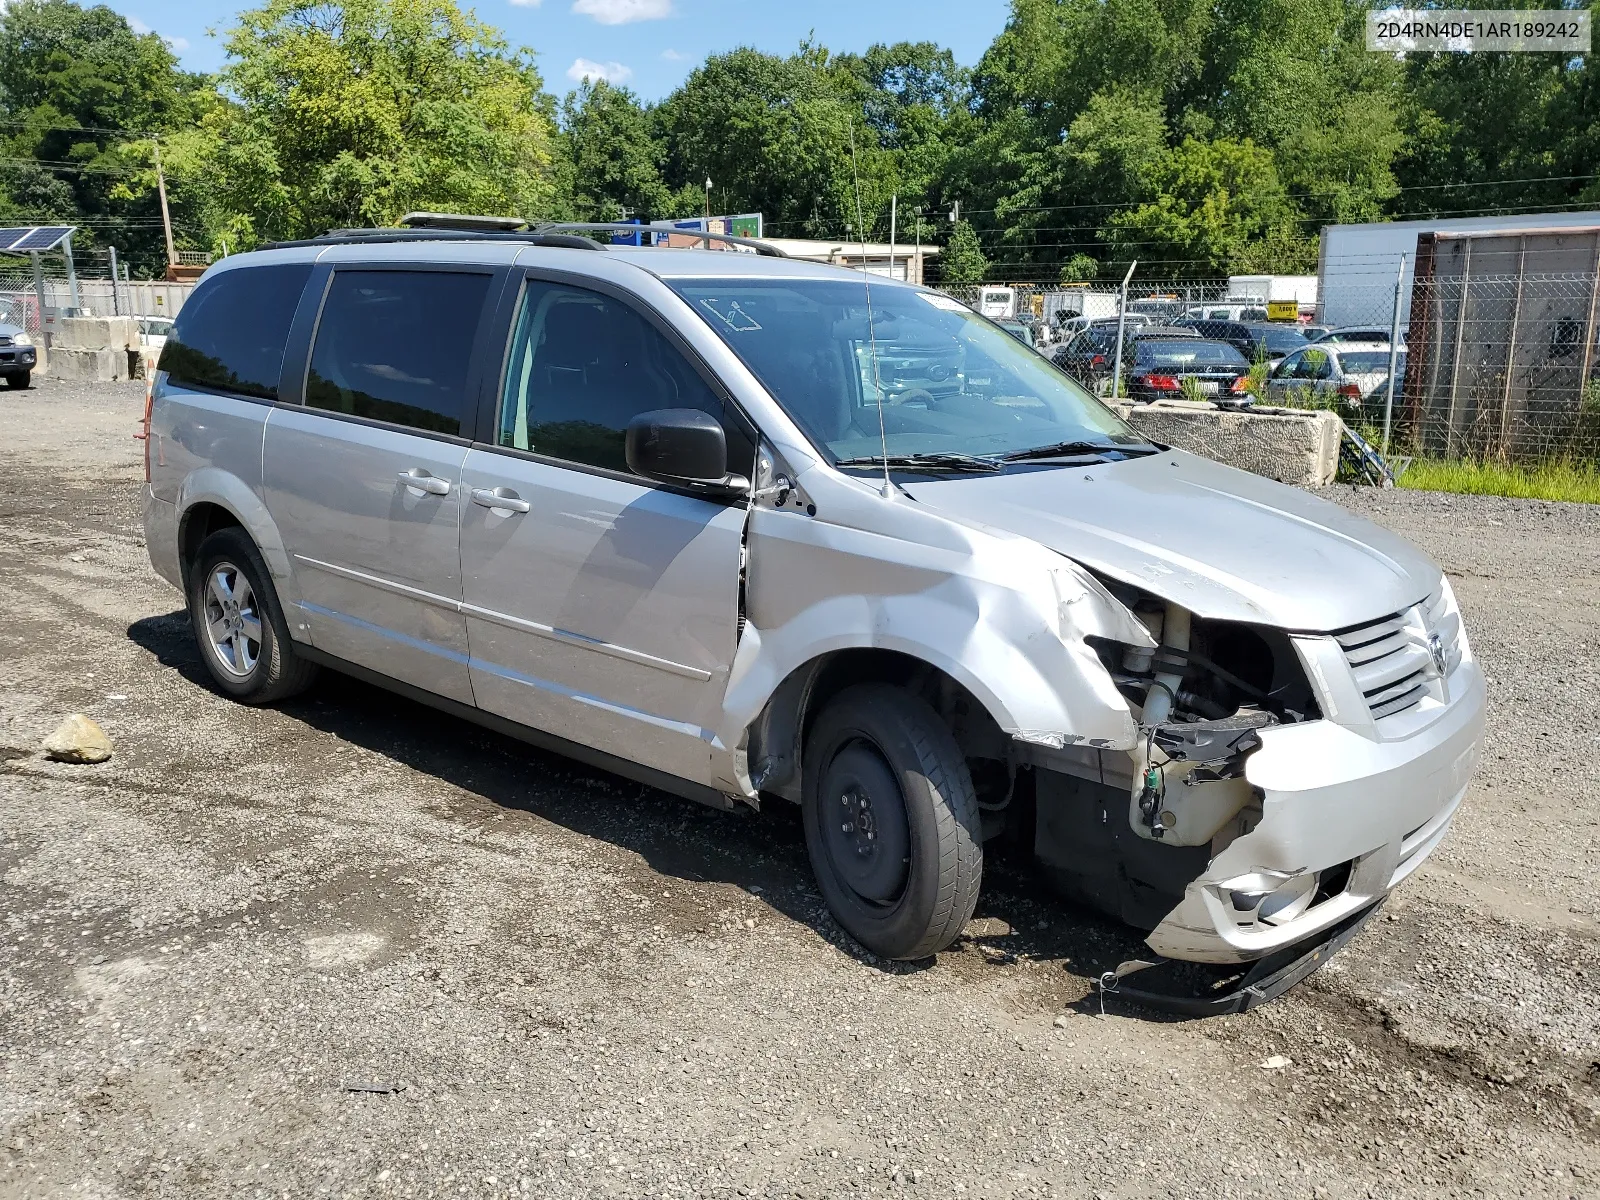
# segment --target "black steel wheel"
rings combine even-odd
[[[968,768],[949,730],[925,702],[901,688],[877,684],[853,687],[834,698],[812,726],[804,747],[803,815],[809,856],[823,895],[838,923],[867,949],[891,959],[922,959],[953,943],[972,914],[982,881],[982,847],[977,803]]]

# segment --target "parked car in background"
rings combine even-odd
[[[172,319],[161,317],[140,317],[139,321],[140,343],[142,348],[149,350],[159,350],[164,346],[173,324]]]
[[[1136,313],[1147,317],[1153,322],[1170,322],[1182,314],[1184,310],[1185,302],[1173,296],[1148,296],[1130,301],[1126,306],[1128,313]]]
[[[1001,320],[996,323],[1009,334],[1031,348],[1036,347],[1036,340],[1033,328],[1028,323],[1014,320]]]
[[[14,389],[25,389],[31,386],[31,373],[36,363],[36,350],[31,336],[20,326],[8,323],[0,323],[0,377],[4,378],[7,386]]]
[[[1329,329],[1316,338],[1311,340],[1316,343],[1381,343],[1388,346],[1391,339],[1391,329],[1387,326],[1346,326]],[[1400,331],[1400,342],[1403,348],[1406,341],[1406,330],[1403,325]]]
[[[1182,317],[1188,319],[1228,321],[1266,321],[1268,317],[1267,311],[1261,303],[1254,301],[1221,301],[1205,304],[1191,306],[1183,310]]]
[[[1296,327],[1298,332],[1309,342],[1317,341],[1333,330],[1331,326],[1315,324],[1301,324]]]
[[[1100,395],[1110,394],[1110,381],[1116,365],[1117,324],[1113,322],[1102,325],[1098,324],[1081,332],[1052,356],[1052,361],[1084,385]],[[1125,372],[1133,361],[1135,344],[1140,338],[1155,337],[1170,339],[1198,339],[1198,335],[1193,329],[1171,326],[1149,325],[1134,329],[1124,328],[1122,358]]]
[[[1254,399],[1245,389],[1251,365],[1237,347],[1225,341],[1201,338],[1145,335],[1133,339],[1131,361],[1125,358],[1124,367],[1126,396],[1136,403],[1147,403],[1160,399],[1198,398],[1224,403],[1249,404]]]
[[[1290,400],[1296,392],[1322,397],[1347,409],[1358,409],[1384,397],[1389,373],[1390,343],[1348,342],[1324,342],[1313,344],[1287,357],[1270,374],[1267,381],[1267,397],[1276,401]],[[1407,353],[1401,348],[1396,368],[1403,379]]]
[[[1064,342],[1083,330],[1098,327],[1116,328],[1118,321],[1117,316],[1105,317],[1073,316],[1057,322],[1061,338]],[[1124,314],[1123,321],[1125,327],[1142,327],[1156,323],[1148,314],[1131,312]]]
[[[1266,322],[1248,322],[1187,318],[1179,323],[1194,328],[1202,337],[1226,341],[1233,345],[1251,362],[1264,361],[1273,365],[1294,351],[1304,348],[1309,341],[1292,326]]]

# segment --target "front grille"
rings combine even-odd
[[[1408,610],[1334,633],[1373,718],[1380,719],[1414,708],[1424,699],[1435,676],[1428,641],[1428,630],[1436,628],[1433,617],[1443,609],[1443,592]],[[1447,640],[1444,627],[1436,629],[1447,647],[1454,651],[1459,620],[1449,613],[1452,623]]]

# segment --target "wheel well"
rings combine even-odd
[[[203,502],[194,505],[185,512],[179,529],[179,550],[180,562],[186,585],[190,566],[204,541],[211,534],[226,527],[242,527],[242,522],[229,510],[215,503]]]
[[[751,775],[761,790],[798,802],[801,796],[802,748],[810,726],[832,698],[849,687],[864,683],[886,683],[903,687],[924,699],[947,724],[970,765],[976,760],[1008,762],[1010,741],[982,703],[961,683],[941,669],[914,656],[894,651],[867,648],[836,651],[812,660],[792,672],[776,690],[750,732],[748,744]]]

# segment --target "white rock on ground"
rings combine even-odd
[[[48,758],[58,761],[73,763],[101,763],[111,758],[113,751],[111,739],[97,723],[82,713],[74,713],[69,716],[43,741],[43,749]]]

